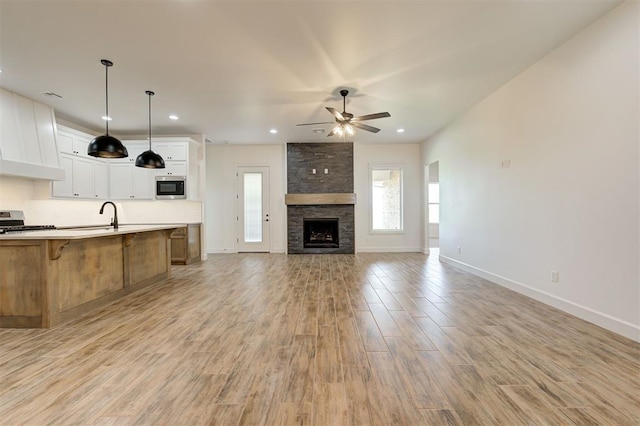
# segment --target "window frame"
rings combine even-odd
[[[369,164],[369,165],[368,177],[369,193],[369,234],[387,235],[392,234],[405,234],[404,223],[404,171],[406,166],[404,164],[390,163]],[[373,224],[373,172],[381,170],[398,170],[400,173],[400,193],[399,197],[400,219],[400,229],[374,229]]]

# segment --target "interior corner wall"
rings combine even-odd
[[[638,121],[640,116],[638,3],[630,1],[623,4],[588,27],[484,100],[423,144],[422,164],[439,161],[441,200],[440,250],[442,259],[627,337],[640,341],[640,166]],[[559,271],[559,282],[551,282],[551,271]]]
[[[270,253],[284,253],[286,245],[286,207],[284,203],[285,179],[285,145],[206,145],[206,189],[205,218],[206,227],[205,246],[207,253],[232,253],[237,252],[236,189],[236,167],[241,166],[268,166],[270,173]]]
[[[357,201],[355,207],[355,234],[356,252],[421,252],[422,227],[421,216],[423,171],[420,162],[421,144],[373,144],[363,145],[356,142],[354,146],[354,189],[357,196]],[[390,234],[374,234],[370,232],[370,222],[369,213],[370,209],[369,172],[370,165],[402,166],[403,170],[403,232]]]

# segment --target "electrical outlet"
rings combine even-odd
[[[509,168],[511,164],[510,159],[505,159],[507,160],[502,160],[500,163],[501,168]]]
[[[551,281],[554,282],[559,282],[559,275],[558,271],[551,270]]]

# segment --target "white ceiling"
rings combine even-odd
[[[115,65],[109,69],[110,132],[119,136],[146,133],[148,122],[148,100],[145,90],[153,90],[153,135],[201,133],[214,143],[244,144],[326,140],[332,125],[296,127],[297,123],[331,121],[325,105],[343,110],[339,90],[348,87],[347,111],[359,115],[388,111],[392,117],[366,122],[383,130],[376,135],[359,130],[352,140],[364,143],[415,143],[423,140],[622,1],[614,0],[324,1],[72,0],[0,0],[0,86],[55,107],[57,116],[102,133],[104,125],[104,69],[99,59],[111,59]],[[57,92],[63,99],[48,98],[44,92]],[[314,127],[324,127],[325,135],[313,134]],[[169,113],[179,114],[180,121],[168,120]],[[400,127],[407,129],[402,135],[395,130]]]

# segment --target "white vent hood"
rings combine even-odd
[[[0,88],[0,175],[10,175],[36,179],[57,180],[64,180],[65,174],[64,170],[60,168],[56,140],[55,114],[52,108],[48,106]]]

